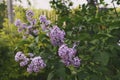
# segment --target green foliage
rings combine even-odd
[[[72,4],[70,0],[63,3],[62,0],[52,0],[51,2],[52,6],[55,10],[48,12],[50,11],[42,10],[32,10],[34,11],[36,15],[34,17],[38,19],[39,15],[44,14],[54,23],[58,22],[57,23],[60,28],[64,29],[66,33],[66,38],[65,42],[69,45],[67,46],[72,46],[71,44],[76,41],[80,42],[77,47],[77,54],[81,59],[81,65],[79,68],[75,68],[71,66],[70,67],[66,67],[63,63],[61,63],[59,58],[57,54],[58,47],[55,47],[51,45],[49,38],[46,34],[39,29],[39,36],[35,37],[29,37],[26,39],[22,39],[23,34],[18,34],[17,29],[14,25],[10,25],[10,27],[9,27],[7,19],[6,18],[4,24],[4,28],[0,30],[0,80],[120,80],[120,63],[119,65],[120,59],[120,46],[117,44],[120,39],[120,16],[116,17],[116,15],[114,11],[114,9],[101,10],[97,7],[92,7],[88,5],[85,5],[85,4],[74,9],[71,9]],[[14,61],[14,56],[17,51],[23,51],[27,57],[29,52],[35,53],[36,56],[39,55],[44,59],[47,64],[47,67],[43,70],[42,70],[38,73],[33,74],[35,73],[30,74],[26,72],[26,67],[24,68],[19,67],[19,64]],[[15,19],[20,19],[24,22],[28,23],[26,19],[25,14],[26,9],[15,7]],[[40,27],[39,23],[35,26]],[[56,10],[58,18],[56,16],[55,12]],[[101,0],[101,5],[102,3],[103,0]],[[65,6],[68,5],[69,3],[69,6]],[[119,11],[118,14],[120,13]]]
[[[1,67],[0,72],[1,72],[0,75],[0,79],[3,80],[9,80],[13,78],[15,78],[15,79],[19,77],[20,76],[22,76],[18,74],[21,73],[18,71],[21,71],[22,72],[14,60],[14,51],[15,45],[13,44],[16,44],[18,39],[19,38],[14,37],[16,36],[20,36],[16,34],[15,35],[16,31],[14,27],[8,27],[8,23],[6,23],[9,21],[5,20],[7,22],[2,25],[4,25],[4,28],[0,30],[0,69]],[[14,76],[15,75],[17,76]]]
[[[5,2],[1,3],[0,4],[0,20],[1,24],[0,25],[0,30],[3,26],[2,22],[3,23],[4,22],[4,18],[7,16],[6,13],[6,6]]]
[[[57,23],[60,27],[64,29],[66,32],[67,33],[66,38],[70,40],[68,41],[70,42],[66,41],[69,45],[70,44],[75,41],[80,41],[80,45],[76,48],[78,48],[78,52],[77,55],[83,60],[79,69],[77,69],[77,72],[74,78],[75,79],[69,79],[65,78],[64,80],[105,80],[119,80],[120,75],[119,74],[120,69],[119,66],[119,60],[120,53],[119,55],[120,50],[120,46],[117,44],[120,39],[120,27],[119,25],[120,17],[116,17],[116,15],[114,11],[114,9],[110,9],[102,10],[100,12],[100,8],[86,5],[85,4],[80,7],[72,10],[71,8],[68,13],[66,17],[66,14],[58,13],[57,13],[59,17]],[[60,5],[56,5],[54,9],[58,9],[61,11],[64,9],[59,6]],[[63,4],[59,2],[61,6]],[[65,21],[66,25],[63,25]],[[55,3],[53,4],[57,4],[59,3]],[[53,2],[55,1],[53,0],[52,0]],[[70,75],[68,76],[73,76],[71,75]]]

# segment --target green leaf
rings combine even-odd
[[[95,55],[95,60],[99,61],[99,63],[100,61],[103,66],[104,64],[104,66],[108,64],[109,58],[109,54],[106,52],[101,52]]]
[[[22,40],[18,43],[20,47],[20,45],[28,44],[31,42],[27,40]]]
[[[80,33],[80,37],[79,35],[80,40],[85,40],[90,39],[90,35],[87,33]]]
[[[40,42],[39,41],[39,37],[38,35],[35,39],[36,43]]]
[[[109,56],[108,53],[101,53],[101,62],[103,65],[107,65],[109,60]]]
[[[52,80],[52,79],[54,76],[54,71],[53,71],[49,73],[47,79],[48,80]]]
[[[70,37],[72,35],[72,31],[68,31],[67,33]]]

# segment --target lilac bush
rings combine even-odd
[[[54,26],[50,25],[50,21],[48,20],[47,19],[45,15],[41,15],[39,18],[39,20],[41,24],[41,26],[42,31],[46,33],[47,37],[50,41],[52,45],[52,46],[56,47],[54,46],[58,47],[57,52],[61,62],[67,67],[71,66],[75,67],[79,67],[80,65],[81,58],[80,60],[78,56],[76,56],[77,52],[77,51],[75,47],[78,45],[75,44],[74,43],[72,48],[69,48],[67,44],[65,42],[65,35],[66,35],[65,31],[60,29],[57,25]],[[32,73],[32,72],[36,72],[37,73],[43,69],[48,66],[42,58],[41,56],[40,58],[41,54],[40,56],[36,56],[32,53],[28,53],[28,57],[27,57],[20,51],[16,53],[15,57],[15,61],[20,62],[20,66],[23,67],[23,66],[27,66],[27,72]],[[30,10],[26,11],[26,17],[28,21],[31,24],[22,23],[19,19],[15,21],[15,26],[17,26],[19,32],[23,32],[24,36],[24,40],[26,37],[25,35],[32,35],[35,39],[36,41],[36,36],[38,39],[39,35],[40,29],[39,30],[40,27],[36,27],[37,20],[32,17],[34,17],[34,13]],[[33,47],[37,48],[36,45]],[[36,44],[35,42],[32,43]],[[51,56],[53,55],[48,54]],[[35,50],[37,49],[32,49]]]

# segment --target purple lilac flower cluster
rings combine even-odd
[[[18,32],[21,32],[25,30],[27,26],[27,24],[26,23],[22,23],[20,19],[19,19],[15,21],[15,26],[19,27],[18,28]]]
[[[80,65],[80,59],[74,55],[76,55],[76,49],[72,48],[67,48],[69,47],[65,44],[64,44],[60,46],[58,50],[58,54],[61,59],[62,62],[67,66],[73,65],[75,67],[79,67]]]
[[[73,45],[73,48],[68,48],[68,47],[64,42],[65,33],[62,29],[61,31],[60,28],[56,26],[52,26],[54,27],[48,29],[50,31],[48,33],[50,38],[51,44],[55,46],[59,46],[58,54],[60,57],[62,62],[67,66],[73,65],[75,67],[79,67],[80,66],[80,62],[81,60],[77,57],[75,56],[77,51],[76,50],[75,48],[76,44]],[[44,26],[43,31],[47,29],[46,27],[45,26],[46,21],[47,21],[46,17],[44,16],[40,16],[40,22],[43,23],[44,23]]]
[[[63,44],[64,43],[64,39],[65,33],[62,29],[61,31],[60,28],[56,26],[51,27],[53,28],[48,27],[50,23],[49,19],[48,21],[46,17],[47,16],[41,15],[40,18],[39,17],[41,24],[42,22],[41,26],[43,31],[47,32],[47,34],[50,38],[50,40],[52,44],[52,45],[57,46],[59,46]]]
[[[40,56],[36,57],[34,57],[29,65],[28,64],[27,71],[31,73],[32,72],[38,72],[42,69],[46,67],[46,65]]]
[[[20,52],[17,52],[15,56],[15,60],[16,62],[20,62],[20,66],[23,66],[21,67],[28,65],[27,70],[27,72],[31,73],[34,72],[38,72],[44,68],[46,67],[46,65],[42,58],[40,56],[36,57],[33,57],[35,56],[31,53],[29,53],[29,58],[26,57],[23,52],[19,51]],[[30,61],[31,61],[31,62],[30,63]]]
[[[41,15],[39,18],[40,22],[42,23],[41,26],[42,30],[46,32],[49,30],[50,20],[47,20],[46,16],[45,15]]]
[[[15,56],[15,60],[16,62],[20,62],[20,66],[24,66],[28,64],[29,58],[26,57],[23,52],[19,51],[20,52],[17,52]]]
[[[65,33],[64,31],[60,30],[60,28],[56,26],[53,26],[52,30],[51,28],[49,34],[50,40],[52,44],[52,45],[57,46],[59,46],[63,44],[64,43],[64,39]]]
[[[29,10],[27,10],[26,13],[27,20],[29,21],[31,26],[34,26],[36,23],[36,19],[33,18],[34,14],[33,11]]]
[[[25,24],[27,23],[22,23],[20,19],[19,21],[19,19],[15,21],[15,26],[19,27],[18,28],[18,32],[25,32],[25,35],[30,35],[28,34],[35,36],[37,36],[39,31],[37,30],[35,26],[36,22],[36,19],[33,18],[34,14],[31,10],[27,10],[26,13],[26,17],[28,21],[30,24],[31,25]]]

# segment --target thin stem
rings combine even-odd
[[[112,3],[114,7],[115,12],[117,17],[119,17],[117,11],[115,7],[114,0],[112,2]]]

